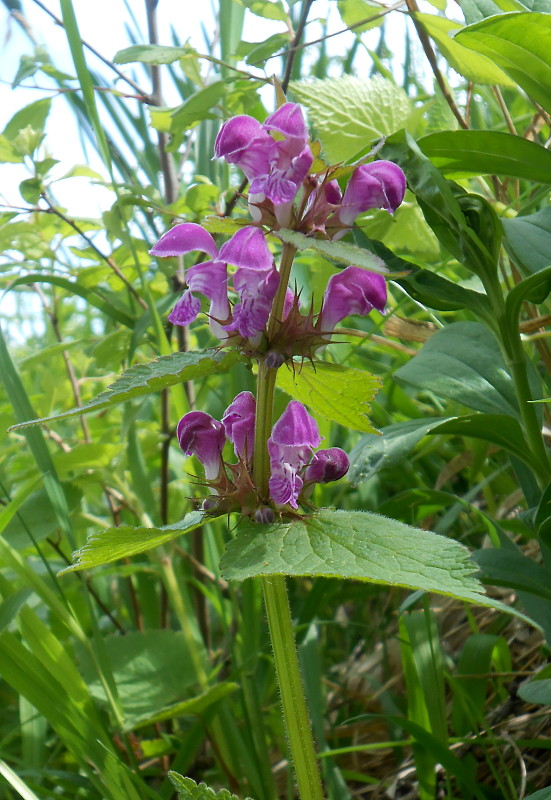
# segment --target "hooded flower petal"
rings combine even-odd
[[[291,401],[282,415],[273,427],[271,436],[268,441],[268,450],[270,458],[271,476],[269,480],[269,487],[270,495],[276,504],[289,504],[294,508],[298,507],[297,500],[303,485],[303,481],[299,473],[311,458],[313,448],[318,446],[321,440],[316,422],[308,413],[303,405],[297,401]]]
[[[224,426],[208,414],[200,411],[194,411],[186,414],[180,421],[177,428],[177,436],[181,449],[188,455],[196,455],[205,468],[205,476],[207,480],[215,480],[223,468],[222,459],[222,452],[226,439]]]
[[[216,258],[218,254],[218,249],[211,234],[199,225],[195,223],[182,223],[175,226],[165,233],[153,248],[149,251],[151,255],[162,257],[178,256],[196,250],[206,253],[213,258]]]
[[[307,482],[326,483],[338,480],[348,472],[350,465],[349,459],[346,453],[340,448],[328,448],[316,452],[304,473],[304,480]]]
[[[265,271],[272,268],[273,257],[269,249],[263,231],[253,226],[247,226],[237,231],[229,241],[222,245],[219,257],[221,261],[251,270]]]
[[[256,403],[255,399],[251,392],[245,391],[237,395],[225,412],[222,421],[227,437],[234,445],[234,449],[237,457],[250,462],[252,458],[254,446]]]
[[[301,139],[305,144],[308,139],[308,133],[303,113],[300,105],[288,101],[279,108],[264,121],[263,127],[268,130],[275,130],[282,134],[288,138],[296,138]]]
[[[267,323],[276,291],[279,284],[279,274],[273,265],[270,270],[262,272],[243,268],[236,271],[233,282],[235,290],[239,296],[241,302],[235,305],[233,309],[233,319],[230,325],[225,326],[225,330],[236,330],[245,338],[250,338],[263,331]]]
[[[403,200],[406,187],[405,175],[399,166],[389,161],[380,160],[372,163],[360,165],[354,172],[348,184],[344,194],[341,207],[337,213],[338,219],[343,225],[351,226],[358,215],[372,208],[379,208],[387,210],[391,215],[396,210]]]
[[[269,166],[275,150],[275,142],[260,123],[252,117],[245,115],[239,115],[227,121],[222,127],[215,141],[215,156],[219,158],[224,157],[228,163],[235,164],[244,172],[249,180],[259,175],[266,174],[269,170]]]
[[[382,275],[354,266],[349,266],[341,272],[331,276],[327,285],[317,326],[322,334],[332,333],[336,324],[350,314],[366,315],[375,308],[383,314],[387,297],[386,282]]]

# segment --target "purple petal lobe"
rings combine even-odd
[[[168,320],[174,325],[182,326],[186,326],[192,323],[196,318],[200,311],[200,301],[192,295],[191,291],[188,289],[183,294],[176,304],[168,316]]]
[[[341,272],[334,275],[329,280],[324,296],[318,327],[322,333],[331,333],[338,322],[352,314],[366,315],[374,308],[384,314],[387,296],[386,283],[383,276],[354,266],[349,266]]]
[[[221,261],[251,270],[266,271],[272,267],[273,257],[268,247],[264,233],[260,229],[253,226],[247,226],[236,232],[233,237],[222,246],[219,257]]]
[[[178,256],[196,250],[204,252],[214,259],[218,254],[218,249],[211,234],[199,225],[195,223],[182,223],[175,226],[165,233],[153,248],[149,251],[151,255],[162,257]]]
[[[218,338],[226,338],[221,325],[231,315],[227,293],[227,267],[224,262],[212,261],[195,265],[186,272],[186,280],[190,290],[200,292],[211,301],[209,312],[211,328]]]
[[[303,481],[290,464],[286,463],[282,463],[276,467],[272,467],[272,473],[269,479],[269,488],[270,496],[275,503],[279,505],[284,505],[288,503],[294,508],[298,509],[298,497],[302,489]]]
[[[185,415],[178,424],[177,435],[181,449],[188,455],[196,455],[204,466],[207,480],[215,480],[223,467],[221,455],[226,439],[224,426],[208,414],[198,411],[193,411]]]
[[[241,336],[245,338],[253,337],[264,330],[270,313],[273,301],[279,282],[279,274],[273,266],[271,269],[263,272],[241,268],[236,273],[234,277],[234,287],[240,298],[241,302],[235,305],[233,311],[233,319],[230,325],[225,326],[225,330],[238,330]]]
[[[325,483],[335,481],[341,478],[348,472],[350,464],[347,454],[341,448],[331,448],[317,451],[314,455],[304,474],[304,479],[308,482]]]
[[[229,120],[222,126],[215,143],[215,157],[224,157],[228,163],[235,164],[245,173],[249,180],[257,176],[267,174],[276,144],[260,123],[250,116],[240,115]]]
[[[224,413],[222,420],[227,438],[233,443],[235,452],[238,458],[248,461],[252,459],[254,448],[256,401],[251,392],[245,391],[238,394]]]

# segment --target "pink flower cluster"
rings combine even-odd
[[[227,510],[261,510],[261,521],[269,521],[269,509],[262,506],[256,494],[251,477],[254,441],[256,402],[251,392],[241,392],[226,410],[220,423],[204,411],[191,411],[181,419],[177,429],[178,440],[181,448],[187,455],[195,455],[204,466],[206,479],[214,493],[221,497],[218,505],[209,501],[207,506]],[[297,510],[299,498],[304,499],[316,483],[325,483],[337,480],[346,474],[350,463],[345,452],[338,448],[313,451],[322,442],[316,423],[299,401],[291,401],[280,418],[274,425],[268,443],[271,472],[269,483],[270,497],[276,507],[288,505]],[[237,465],[227,465],[222,456],[226,438],[232,443],[238,460]]]
[[[351,228],[359,214],[376,207],[393,213],[403,200],[406,184],[402,170],[388,160],[356,166],[343,193],[330,167],[313,174],[314,159],[302,110],[297,104],[285,103],[262,123],[247,115],[236,116],[223,124],[215,143],[215,155],[240,168],[250,182],[248,205],[253,224],[245,225],[219,247],[210,233],[199,224],[183,222],[164,234],[150,252],[157,257],[181,256],[196,250],[207,258],[186,270],[186,289],[168,316],[172,324],[185,326],[194,321],[201,309],[200,294],[210,300],[209,315],[211,330],[222,343],[235,342],[248,353],[264,359],[266,366],[276,368],[296,355],[312,358],[316,351],[329,341],[336,325],[350,314],[367,315],[373,308],[384,314],[386,302],[386,284],[383,276],[352,265],[330,277],[318,314],[301,315],[298,298],[286,287],[285,303],[269,342],[266,331],[280,279],[264,230],[288,227],[310,235],[337,240]],[[198,410],[185,415],[178,425],[178,439],[183,452],[196,455],[204,465],[206,480],[218,497],[217,508],[240,509],[266,523],[274,513],[259,496],[252,480],[255,418],[255,399],[245,391],[235,398],[220,422]],[[274,508],[289,507],[296,509],[307,497],[314,483],[335,480],[345,474],[349,466],[346,454],[338,448],[314,451],[322,441],[315,421],[301,404],[292,400],[273,428],[267,444],[270,463],[269,495]],[[225,463],[222,454],[227,438],[233,443],[238,464]]]

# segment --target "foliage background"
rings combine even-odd
[[[508,603],[518,602],[541,629],[495,611],[372,584],[315,578],[292,581],[292,604],[309,705],[329,797],[520,798],[549,786],[549,674],[544,667],[549,637],[549,494],[540,465],[523,461],[527,451],[513,384],[496,341],[479,320],[481,276],[473,273],[446,210],[455,207],[442,173],[490,205],[472,205],[468,219],[489,247],[501,242],[500,279],[505,291],[533,276],[512,305],[510,327],[520,325],[536,400],[549,397],[548,293],[551,257],[549,89],[551,71],[548,6],[462,2],[460,9],[399,3],[389,15],[365,0],[331,3],[332,29],[324,27],[325,3],[220,0],[203,42],[190,44],[178,19],[160,45],[185,48],[176,52],[138,46],[156,42],[154,2],[138,22],[130,5],[125,7],[131,51],[102,63],[81,44],[80,4],[64,0],[54,12],[64,25],[52,47],[41,3],[4,2],[25,51],[12,73],[17,109],[0,136],[2,171],[28,170],[1,210],[2,286],[2,339],[0,567],[0,764],[2,797],[172,797],[169,769],[258,800],[294,795],[259,587],[252,579],[240,585],[220,577],[219,562],[229,534],[224,520],[92,572],[56,577],[92,534],[112,526],[154,528],[179,522],[201,491],[174,440],[175,422],[189,403],[220,417],[229,399],[254,383],[245,364],[209,375],[188,371],[186,384],[147,393],[135,388],[94,412],[8,433],[14,423],[59,414],[91,402],[126,369],[171,353],[213,346],[206,323],[200,321],[182,335],[164,325],[179,287],[178,265],[151,261],[147,250],[175,218],[219,217],[215,230],[224,232],[224,218],[241,215],[237,175],[211,158],[215,134],[226,117],[245,112],[262,119],[273,107],[272,72],[289,84],[289,97],[303,103],[328,160],[350,160],[384,134],[388,156],[408,160],[410,193],[395,218],[373,211],[360,222],[355,241],[359,246],[384,239],[388,265],[426,271],[392,282],[388,317],[352,321],[325,361],[375,373],[384,384],[372,406],[372,422],[384,435],[365,434],[365,418],[352,413],[352,431],[334,417],[340,381],[324,382],[320,427],[327,440],[352,452],[351,481],[316,489],[315,504],[364,509],[456,539],[474,549],[492,594]],[[86,163],[69,165],[82,193],[97,185],[100,211],[73,211],[56,163],[66,144],[47,128],[51,107],[81,139]],[[504,57],[468,47],[468,31],[451,40],[447,30],[506,13],[526,14],[514,22],[518,36],[532,36],[529,56],[506,41]],[[302,252],[294,279],[318,303],[333,265],[316,251]],[[397,131],[404,128],[421,144],[421,166],[414,169]],[[290,47],[353,26],[351,31],[291,52]],[[253,19],[263,25],[254,46],[242,26]],[[25,86],[46,86],[31,104]]]

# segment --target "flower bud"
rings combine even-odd
[[[406,178],[400,167],[392,162],[382,160],[359,166],[354,172],[348,184],[343,197],[341,207],[337,212],[338,221],[347,226],[351,226],[358,215],[369,209],[375,208],[386,209],[390,214],[394,213],[403,200],[406,187]]]
[[[317,451],[314,455],[304,474],[304,480],[307,482],[326,483],[338,480],[348,472],[350,465],[349,459],[346,453],[340,448],[330,448]]]

